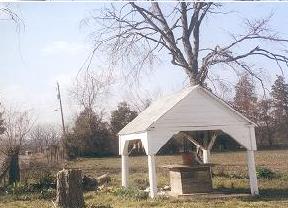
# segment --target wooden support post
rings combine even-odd
[[[192,142],[195,146],[199,146],[202,151],[204,148],[204,147],[189,135],[185,134],[188,136],[186,136],[188,140]]]
[[[204,149],[202,150],[203,152],[203,163],[205,164],[209,163],[209,150]]]
[[[150,196],[151,198],[155,198],[157,195],[157,186],[156,171],[155,160],[155,156],[153,155],[148,155],[148,160],[149,176],[150,192]]]
[[[259,195],[259,193],[257,181],[256,171],[254,155],[254,151],[252,150],[247,150],[247,156],[248,168],[249,176],[250,186],[251,194],[252,196]]]
[[[203,163],[205,164],[209,163],[210,152],[216,140],[217,136],[216,132],[212,137],[210,141],[207,146],[207,149],[203,149]]]
[[[212,137],[208,145],[207,149],[210,151],[212,148],[216,140],[217,136],[216,132]]]
[[[121,169],[122,173],[122,186],[126,188],[128,187],[128,176],[129,172],[128,161],[128,155],[123,155],[121,156],[122,160],[122,171]]]

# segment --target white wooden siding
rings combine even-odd
[[[182,100],[176,104],[176,105],[160,118],[157,121],[153,126],[157,127],[172,126],[200,126],[223,125],[237,125],[235,124],[244,125],[249,125],[250,123],[246,120],[235,113],[221,103],[214,99],[213,99],[203,92],[201,90],[195,89],[188,95]]]
[[[172,136],[180,131],[214,130],[221,130],[231,136],[240,144],[250,150],[256,150],[256,146],[254,128],[254,124],[242,115],[233,109],[223,101],[218,98],[214,95],[200,86],[196,86],[187,88],[177,93],[163,98],[153,103],[151,106],[141,113],[131,122],[119,132],[120,144],[119,152],[123,154],[128,151],[124,149],[127,140],[141,139],[147,154],[155,154]],[[253,132],[251,133],[251,128],[253,128]]]

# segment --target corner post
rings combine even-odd
[[[128,155],[123,155],[121,156],[122,162],[122,186],[126,188],[128,187],[128,176],[129,172],[128,161]]]
[[[252,196],[259,195],[259,193],[257,181],[256,169],[255,164],[254,151],[252,150],[247,150],[247,156],[248,168],[249,178],[251,194]]]
[[[157,195],[157,185],[156,172],[155,159],[155,155],[148,155],[148,160],[149,176],[150,192],[150,196],[151,198],[155,198]]]

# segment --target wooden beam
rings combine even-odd
[[[195,145],[200,147],[201,151],[202,150],[206,149],[199,143],[197,142],[199,141],[197,141],[191,136],[183,132],[181,132],[179,133],[185,137]]]
[[[215,142],[218,135],[215,133],[212,137],[207,147],[207,151],[208,149],[210,151],[212,148]]]

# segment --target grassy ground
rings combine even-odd
[[[126,197],[120,194],[115,195],[115,191],[120,185],[120,167],[121,163],[120,158],[81,158],[76,161],[70,162],[69,166],[82,169],[84,173],[93,176],[99,176],[105,173],[109,173],[112,178],[111,187],[102,190],[97,192],[93,191],[85,193],[85,201],[88,207],[94,208],[117,207],[211,207],[288,207],[288,150],[279,150],[275,151],[258,151],[256,154],[256,160],[257,166],[262,166],[273,170],[276,174],[273,179],[259,179],[260,197],[252,198],[213,199],[196,199],[186,200],[161,198],[154,200],[131,197]],[[236,152],[232,153],[217,153],[213,154],[211,159],[216,165],[213,169],[213,188],[219,190],[227,190],[238,193],[240,192],[249,193],[249,182],[247,178],[247,172],[245,152]],[[141,189],[145,189],[148,185],[147,157],[134,157],[129,158],[130,166],[130,173],[129,182],[131,186]],[[44,208],[53,206],[52,199],[45,200],[32,196],[12,197],[8,195],[2,195],[0,198],[0,207],[39,207]],[[182,159],[178,156],[158,156],[156,160],[158,179],[158,189],[169,184],[169,179],[166,170],[160,166],[171,164],[180,163]]]

